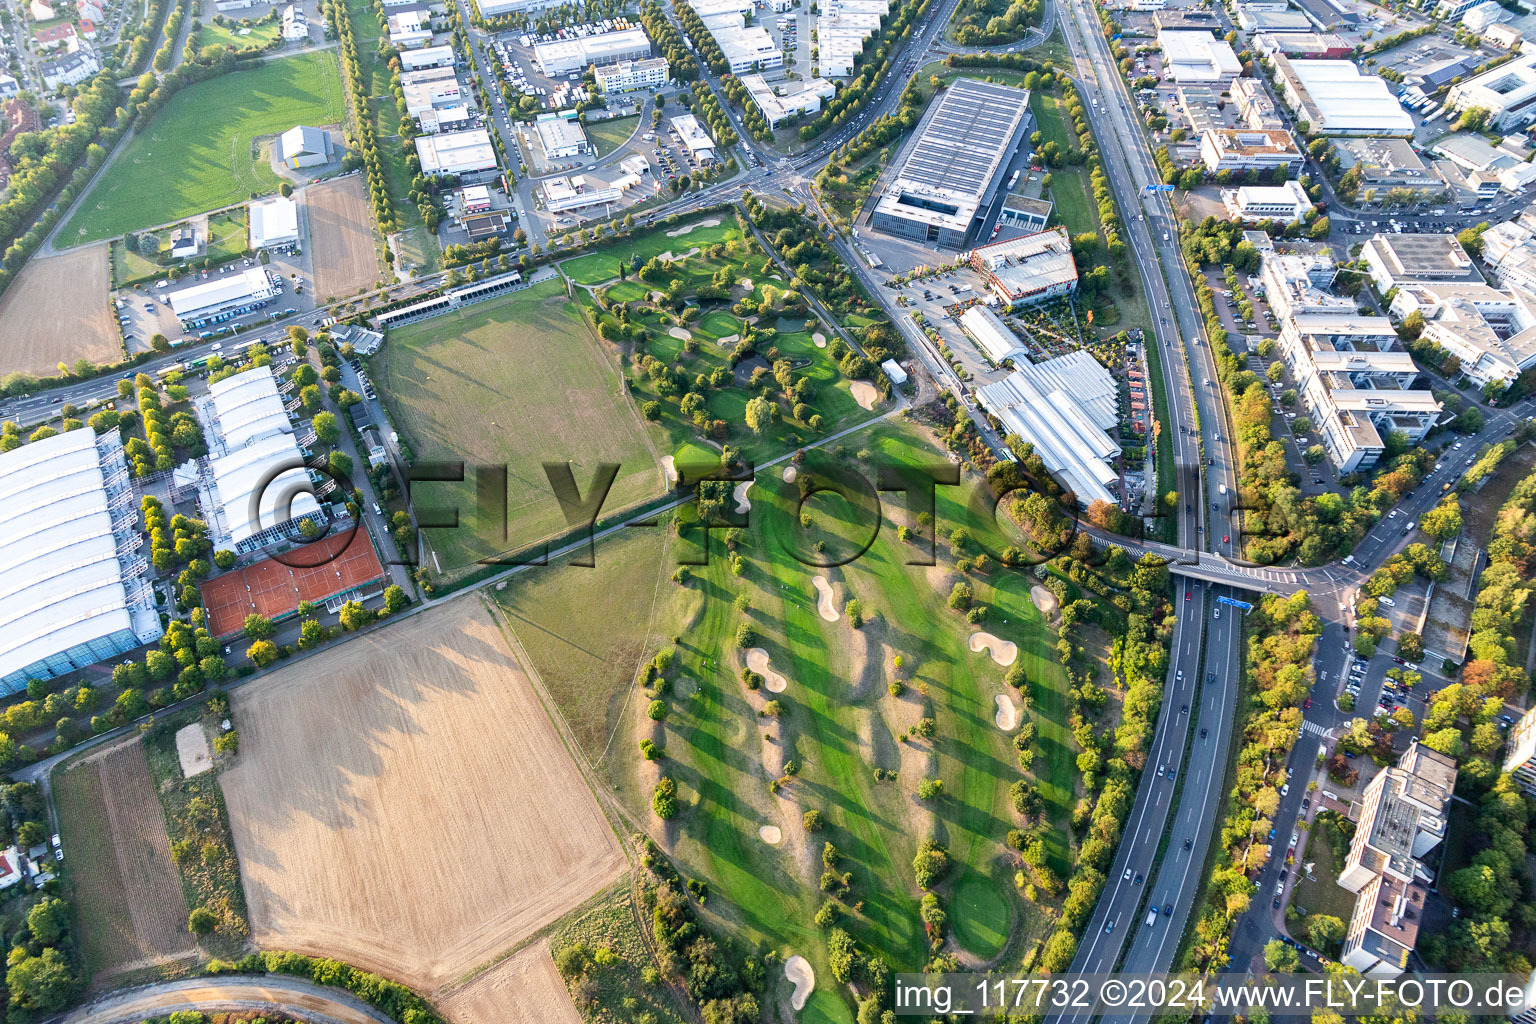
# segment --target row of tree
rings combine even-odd
[[[398,229],[399,225],[389,196],[387,180],[379,147],[367,81],[363,75],[355,35],[345,0],[325,0],[324,9],[327,26],[335,29],[340,45],[343,79],[352,113],[356,149],[360,154],[368,182],[370,204],[377,224],[382,232],[388,234]]]
[[[699,78],[699,67],[697,59],[684,43],[680,35],[666,16],[664,7],[655,0],[647,0],[642,5],[639,18],[649,38],[668,62],[672,78],[679,82],[690,82]]]
[[[856,115],[868,101],[878,95],[879,85],[911,33],[915,19],[925,15],[934,0],[898,0],[882,29],[868,44],[875,48],[871,60],[863,54],[856,58],[859,73],[841,88],[827,103],[819,117],[799,128],[801,141],[811,141],[825,132],[843,124]]]

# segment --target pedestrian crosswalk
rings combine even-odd
[[[1303,732],[1309,732],[1322,737],[1326,737],[1329,731],[1315,722],[1304,720],[1301,727]]]

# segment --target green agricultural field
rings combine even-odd
[[[1046,801],[1040,820],[1053,866],[1065,875],[1076,756],[1066,719],[1066,677],[1055,655],[1055,636],[1029,598],[1030,574],[998,568],[963,577],[953,568],[961,550],[940,539],[937,567],[910,566],[921,546],[898,538],[897,527],[916,525],[895,494],[879,509],[867,497],[824,494],[804,502],[811,526],[798,520],[800,489],[779,466],[759,471],[747,493],[751,510],[731,553],[724,531],[715,531],[706,560],[691,505],[647,535],[661,562],[636,555],[647,541],[620,540],[598,547],[595,570],[558,566],[538,572],[596,575],[601,582],[516,579],[497,597],[558,706],[577,733],[592,732],[594,698],[564,683],[586,675],[605,707],[624,702],[627,711],[595,763],[616,792],[690,877],[709,884],[708,916],[751,946],[808,957],[819,984],[801,1019],[848,1023],[853,1017],[830,974],[825,931],[812,920],[828,898],[819,888],[823,842],[834,844],[838,871],[851,873],[840,925],[898,970],[918,970],[929,956],[912,865],[919,838],[936,836],[948,850],[954,866],[936,887],[959,945],[983,958],[1023,947],[1049,929],[1049,920],[1014,889],[1017,861],[1003,840],[1020,822],[1010,806],[1009,788],[1023,777],[1010,738],[994,721],[997,695],[1012,694],[1003,665],[968,648],[971,635],[983,628],[1016,645],[1036,706],[1021,713],[1040,729],[1033,777]],[[876,464],[931,465],[946,461],[915,427],[890,419],[806,455],[796,473],[873,475]],[[960,488],[939,488],[937,511],[940,538],[964,524],[966,549],[998,551],[1018,538],[972,522],[964,502],[978,478],[969,474]],[[642,658],[670,650],[663,684],[636,686],[637,663],[602,666],[618,634],[644,639]],[[788,685],[777,694],[745,686],[738,628],[747,625]],[[673,821],[659,822],[650,811],[651,788],[658,772],[677,781],[680,812]],[[980,626],[946,605],[951,584],[965,578],[988,613]],[[622,613],[600,620],[574,613],[585,593],[625,594]],[[836,622],[819,614],[815,576],[833,588]],[[640,759],[636,745],[654,729],[665,755],[654,763]],[[913,793],[924,778],[943,782],[940,796],[920,802]],[[826,827],[808,837],[800,820],[810,808],[822,812]],[[854,629],[845,604],[857,598],[866,622]],[[656,698],[667,707],[662,723],[654,726],[646,708]],[[867,543],[869,549],[845,565],[817,569],[806,561],[845,561]],[[927,717],[936,723],[931,739],[909,734]],[[777,847],[759,837],[767,824],[782,830]]]
[[[740,239],[741,231],[729,217],[712,216],[673,228],[660,228],[638,236],[633,240],[608,246],[602,250],[564,261],[560,266],[563,273],[577,285],[596,285],[620,277],[619,262],[636,256],[643,262],[668,251],[680,254],[694,247],[704,247],[719,242]]]
[[[507,296],[392,331],[389,345],[374,367],[396,423],[419,459],[463,459],[470,465],[507,466],[508,522],[504,540],[496,522],[482,522],[476,512],[475,481],[424,489],[418,501],[456,501],[461,510],[459,529],[426,531],[444,573],[564,531],[567,525],[541,466],[545,462],[570,462],[578,486],[584,495],[600,462],[621,466],[603,508],[606,514],[661,494],[663,487],[659,457],[632,402],[624,396],[613,357],[592,336],[576,306],[566,298],[563,283],[555,279]]]
[[[598,156],[605,156],[615,151],[631,137],[639,126],[640,117],[637,115],[589,123],[583,127]]]
[[[323,125],[339,122],[344,112],[336,54],[325,51],[259,63],[253,67],[189,86],[174,96],[103,172],[59,235],[59,245],[73,246],[146,228],[239,202],[252,194],[275,190],[280,182],[255,139],[279,133],[296,124]]]

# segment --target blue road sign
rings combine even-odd
[[[1217,597],[1217,603],[1240,608],[1246,612],[1252,612],[1253,606],[1251,603],[1223,596]]]

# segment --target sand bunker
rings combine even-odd
[[[812,340],[817,348],[825,348],[827,345],[827,340],[824,334],[820,332],[814,332],[812,335]]]
[[[668,237],[678,237],[689,233],[697,228],[701,228],[717,226],[721,223],[720,218],[710,218],[698,222],[674,229],[670,230],[665,233]]]
[[[741,340],[740,334],[732,334],[720,338],[718,344],[722,346],[733,345]]]
[[[1009,696],[999,694],[994,697],[996,706],[995,723],[998,728],[1006,732],[1011,732],[1016,728],[1018,721],[1018,710]]]
[[[823,577],[819,575],[812,580],[819,595],[818,600],[818,612],[823,619],[830,622],[835,622],[840,618],[840,614],[836,608],[833,591],[829,582]]]
[[[747,492],[753,481],[748,480],[738,483],[732,492],[736,503],[735,511],[740,514],[750,511],[751,503],[747,496]]]
[[[178,730],[175,737],[178,756],[184,777],[190,778],[209,770],[212,766],[211,754],[206,735],[200,722],[195,722]]]
[[[795,986],[791,999],[792,1008],[797,1012],[802,1010],[812,991],[815,983],[814,972],[810,964],[801,956],[795,955],[786,959],[784,969],[786,978]]]
[[[995,662],[1005,667],[1013,664],[1017,656],[1017,647],[1013,642],[1001,640],[989,632],[979,632],[971,635],[969,643],[970,650],[974,653],[978,653],[984,649],[988,651]]]
[[[1041,612],[1048,617],[1053,616],[1059,608],[1060,602],[1056,595],[1046,588],[1040,585],[1033,585],[1030,592],[1032,601]]]
[[[675,460],[673,456],[669,455],[662,457],[661,462],[664,474],[666,484],[669,488],[675,485],[678,480],[678,476],[675,466]]]
[[[763,648],[752,648],[747,651],[746,660],[749,669],[765,678],[765,687],[770,691],[776,693],[783,692],[787,687],[787,680],[782,675],[771,669],[770,662],[770,656]]]
[[[798,472],[797,468],[794,465],[786,466],[783,472],[783,481],[793,483],[797,478]]]
[[[688,329],[681,327],[675,326],[669,329],[670,336],[677,339],[686,341],[692,338],[692,333]]]
[[[751,291],[754,287],[753,279],[745,277],[739,280],[738,284],[741,288]]]
[[[782,835],[779,827],[770,825],[764,825],[759,830],[759,836],[762,841],[769,845],[778,845],[781,841]]]
[[[663,262],[677,262],[697,254],[701,251],[698,247],[694,247],[682,253],[675,253],[669,250],[665,252],[658,254],[657,259]]]
[[[664,292],[652,290],[648,294],[648,299],[652,302],[662,302],[666,300],[666,295]]]
[[[876,388],[867,382],[856,381],[851,384],[851,391],[852,395],[861,407],[871,411],[879,400],[880,396]]]

